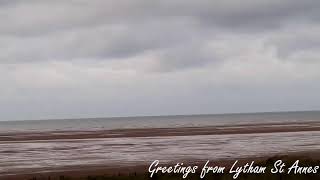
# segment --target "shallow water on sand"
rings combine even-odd
[[[320,150],[320,131],[310,131],[308,132],[265,133],[257,134],[239,134],[209,135],[178,136],[156,137],[99,138],[95,139],[49,140],[36,140],[0,142],[0,175],[13,174],[20,173],[40,168],[43,170],[66,166],[91,165],[111,165],[115,167],[140,164],[148,164],[157,159],[163,162],[176,161],[192,159],[204,160],[208,159],[213,160],[223,159],[261,156],[294,152],[306,151],[310,150],[315,151]]]

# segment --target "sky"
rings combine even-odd
[[[243,0],[239,1],[229,0],[163,0],[159,1],[141,0],[28,0],[0,0],[0,7],[0,120],[54,119],[65,118],[189,114],[310,110],[320,110],[320,0]]]

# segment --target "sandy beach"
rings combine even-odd
[[[168,164],[176,162],[195,163],[203,163],[207,158],[219,164],[227,164],[236,159],[245,161],[252,159],[258,161],[262,161],[275,156],[288,156],[307,157],[313,159],[319,159],[320,140],[320,122],[314,121],[299,123],[274,123],[227,126],[203,127],[126,129],[121,129],[94,131],[61,131],[39,132],[4,132],[0,134],[0,167],[0,178],[5,180],[26,179],[34,177],[60,177],[61,175],[78,178],[90,175],[126,175],[134,173],[146,173],[148,165],[155,159],[159,159],[164,163]]]
[[[147,177],[149,176],[148,171],[149,165],[143,165],[121,166],[112,166],[102,165],[98,166],[90,165],[85,166],[63,167],[49,170],[42,169],[38,169],[33,172],[24,172],[16,174],[12,174],[2,175],[0,177],[1,180],[44,180],[51,179],[49,180],[62,179],[79,179],[83,180],[92,178],[96,177],[102,179],[102,178],[106,179],[113,178],[117,179],[132,178],[139,178],[148,179]],[[268,163],[268,161],[275,161],[279,159],[286,161],[292,161],[299,160],[303,162],[306,161],[311,161],[315,162],[320,160],[320,155],[319,151],[308,151],[303,152],[289,153],[283,155],[276,156],[268,155],[261,157],[252,157],[233,159],[224,159],[216,161],[210,160],[214,165],[225,167],[229,169],[236,160],[238,161],[238,165],[243,165],[248,162],[254,161],[255,163],[264,165]],[[185,160],[180,161],[190,166],[195,165],[201,165],[205,164],[205,160],[193,159]],[[167,162],[166,166],[174,165],[174,162]]]

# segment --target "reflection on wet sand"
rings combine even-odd
[[[120,167],[134,165],[142,165],[147,164],[156,159],[166,162],[193,159],[203,160],[207,159],[214,160],[269,156],[293,152],[312,151],[320,150],[320,131],[317,131],[318,126],[314,124],[306,124],[280,125],[270,125],[227,127],[184,128],[166,129],[138,129],[113,131],[114,135],[106,134],[103,137],[103,132],[63,132],[37,133],[26,136],[15,134],[16,136],[8,134],[1,137],[0,146],[0,175],[23,173],[33,171],[49,171],[60,167],[71,166],[105,165],[106,166],[116,165]]]

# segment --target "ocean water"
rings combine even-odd
[[[73,119],[57,120],[44,120],[10,121],[0,121],[0,133],[6,132],[27,131],[85,131],[118,129],[135,128],[161,128],[184,127],[194,127],[217,126],[224,126],[250,124],[259,124],[290,123],[316,121],[320,121],[320,111],[303,111],[299,112],[281,112],[259,113],[235,114],[202,115],[189,115],[167,116],[143,117],[128,117],[106,118]]]

